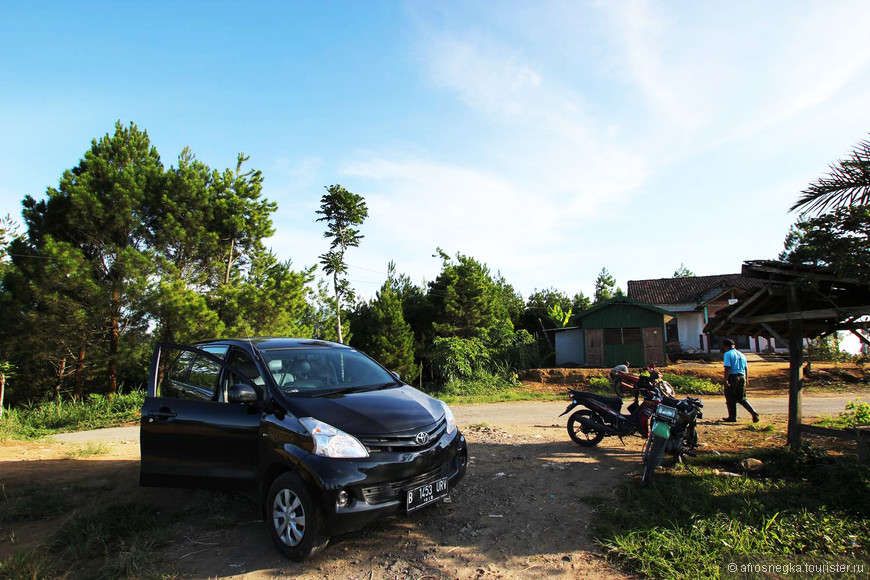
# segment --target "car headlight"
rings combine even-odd
[[[315,445],[314,454],[334,458],[364,458],[369,456],[368,452],[358,439],[328,424],[311,417],[299,418],[300,423],[308,430],[311,435]]]
[[[447,404],[442,402],[443,409],[444,409],[446,425],[446,432],[448,435],[454,433],[457,429],[455,418],[452,412]]]

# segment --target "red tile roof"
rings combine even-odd
[[[719,294],[716,290],[726,291],[731,289],[748,290],[760,287],[765,284],[763,280],[744,277],[740,274],[721,275],[628,281],[628,297],[642,303],[658,305],[698,303],[705,302],[715,297],[710,293]]]

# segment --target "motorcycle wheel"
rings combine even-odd
[[[653,472],[658,468],[662,461],[667,440],[661,437],[654,436],[650,436],[647,440],[643,454],[644,466],[641,483],[646,484],[652,477]]]
[[[581,446],[590,447],[597,445],[605,436],[602,432],[586,427],[580,422],[580,418],[584,417],[601,424],[602,420],[598,413],[588,410],[581,410],[572,414],[569,419],[567,425],[568,434],[574,442]]]

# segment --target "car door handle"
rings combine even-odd
[[[164,421],[170,420],[178,415],[170,409],[164,408],[156,411],[151,411],[146,415],[151,423],[156,419]]]

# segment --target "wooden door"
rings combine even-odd
[[[601,367],[604,363],[604,357],[603,330],[599,328],[585,329],[586,343],[586,366]]]
[[[654,364],[657,366],[662,366],[667,364],[664,349],[664,342],[661,328],[650,327],[652,328],[643,328],[644,361],[646,365]]]

